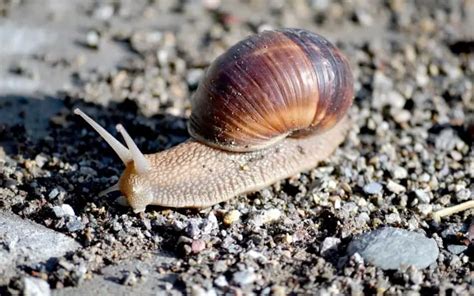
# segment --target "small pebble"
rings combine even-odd
[[[419,204],[417,207],[419,212],[424,216],[427,216],[432,213],[433,209],[433,206],[430,204]]]
[[[38,167],[41,168],[46,164],[48,160],[46,156],[42,154],[38,154],[35,158],[35,161]]]
[[[200,221],[199,221],[196,219],[189,219],[188,224],[185,229],[185,231],[186,235],[193,238],[197,238],[200,235],[201,231],[199,225]]]
[[[60,218],[66,216],[75,216],[75,213],[71,206],[67,204],[64,204],[60,206],[55,206],[52,208],[54,213],[56,217]]]
[[[268,224],[277,220],[281,217],[281,212],[279,209],[273,208],[275,209],[270,209],[261,211],[254,216],[249,222],[254,225],[254,226],[259,227],[263,225]]]
[[[469,228],[467,232],[467,237],[468,239],[471,243],[472,245],[474,242],[474,219],[471,223]]]
[[[420,202],[421,203],[426,203],[426,204],[430,203],[430,199],[431,201],[429,194],[425,191],[421,189],[417,189],[414,191],[417,198]]]
[[[1,145],[0,148],[0,163],[4,163],[6,159],[6,154],[4,149]]]
[[[368,194],[379,194],[381,193],[383,188],[381,184],[377,182],[374,182],[367,184],[363,187],[363,191]]]
[[[203,70],[201,69],[190,69],[187,74],[186,76],[186,80],[189,86],[194,87],[192,86],[197,86],[203,74]]]
[[[75,232],[84,229],[85,225],[81,222],[81,220],[74,216],[75,217],[71,217],[71,220],[66,223],[66,227],[69,232]]]
[[[257,251],[253,250],[249,250],[245,255],[254,260],[259,260],[266,261],[267,259],[263,254]]]
[[[191,249],[192,253],[197,254],[204,250],[206,247],[206,243],[202,240],[197,239],[199,240],[193,240],[191,244]]]
[[[219,287],[221,288],[226,287],[228,286],[228,282],[225,277],[224,275],[222,275],[218,276],[214,281],[214,284]]]
[[[435,145],[436,149],[445,151],[449,151],[453,150],[456,144],[455,140],[457,138],[453,130],[451,129],[444,129],[438,136],[435,141]]]
[[[100,37],[99,33],[97,31],[91,30],[93,31],[89,31],[86,36],[86,45],[91,48],[96,49],[99,47]]]
[[[385,216],[386,223],[391,224],[397,224],[401,222],[401,219],[399,214],[397,213],[392,213]]]
[[[453,254],[458,255],[462,253],[466,250],[467,250],[468,246],[464,245],[454,245],[452,244],[447,246],[448,251],[452,253]]]
[[[38,278],[32,277],[24,277],[23,280],[24,286],[23,295],[28,296],[47,296],[51,295],[51,292],[49,284],[44,280]]]
[[[127,272],[122,279],[122,284],[128,286],[135,286],[138,282],[138,280],[136,274],[133,272]]]
[[[239,220],[241,215],[239,211],[237,210],[232,210],[228,212],[224,215],[223,221],[225,225],[230,225],[234,223]]]
[[[405,168],[401,167],[396,167],[393,172],[393,177],[396,179],[403,179],[407,178],[408,174],[407,170]]]
[[[320,249],[320,251],[321,255],[325,256],[326,255],[332,250],[337,250],[337,248],[341,241],[339,238],[333,237],[326,237],[321,244]]]
[[[274,285],[271,289],[272,295],[277,296],[283,296],[287,295],[287,292],[284,286]]]
[[[52,189],[48,195],[49,198],[52,199],[53,199],[59,195],[59,190],[56,188],[53,189],[53,191]]]
[[[358,228],[361,228],[367,225],[367,224],[370,220],[370,216],[365,212],[361,212],[355,219],[355,223]]]
[[[465,188],[457,191],[455,196],[457,201],[460,202],[466,201],[472,198],[473,198],[471,190]]]
[[[202,227],[202,233],[206,235],[207,234],[211,234],[214,230],[218,230],[219,228],[218,222],[217,218],[213,212],[210,212],[207,218],[208,219],[204,219]]]
[[[394,120],[399,124],[408,122],[412,116],[410,112],[406,110],[397,110],[393,116],[394,116]]]
[[[387,189],[392,192],[398,194],[402,193],[402,192],[406,191],[406,188],[403,186],[391,180],[389,180],[387,184]]]
[[[253,268],[249,268],[249,269],[243,271],[235,272],[233,275],[233,280],[236,284],[240,286],[244,286],[252,284],[256,279],[256,275]]]
[[[456,150],[452,150],[451,152],[450,150],[450,154],[453,159],[453,160],[457,161],[461,161],[463,157],[463,155],[457,151]]]
[[[410,267],[408,270],[408,272],[410,279],[411,282],[416,285],[420,285],[423,281],[423,279],[424,277],[422,272],[416,268]]]

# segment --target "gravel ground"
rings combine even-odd
[[[472,210],[459,213],[437,222],[430,217],[435,210],[473,200],[474,155],[471,144],[474,137],[474,1],[389,0],[385,1],[221,1],[217,0],[159,1],[40,1],[0,0],[0,295],[44,295],[151,294],[194,295],[303,294],[474,295],[474,231]],[[327,36],[348,56],[354,70],[356,97],[350,113],[355,123],[344,144],[322,165],[260,191],[201,210],[178,210],[149,207],[146,212],[138,215],[117,204],[118,195],[98,198],[98,192],[116,182],[124,166],[114,154],[82,120],[71,114],[74,107],[80,107],[112,132],[116,123],[123,123],[145,154],[163,150],[187,140],[186,121],[191,111],[189,100],[208,64],[231,45],[250,34],[277,27],[301,27]]]

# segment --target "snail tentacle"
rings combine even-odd
[[[132,157],[129,150],[101,126],[86,114],[78,108],[74,109],[75,114],[80,116],[103,138],[116,153],[125,165],[132,160]]]
[[[117,131],[121,134],[125,141],[128,147],[134,164],[135,170],[136,170],[138,174],[143,174],[149,172],[151,168],[151,166],[149,162],[145,157],[144,155],[139,149],[133,140],[122,125],[118,124],[116,127]]]
[[[108,188],[105,189],[98,194],[99,197],[104,196],[112,192],[118,191],[120,190],[119,183],[117,183],[113,185]]]

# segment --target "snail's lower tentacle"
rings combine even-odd
[[[433,220],[439,223],[441,220],[441,218],[449,216],[459,212],[465,211],[470,209],[474,209],[474,200],[472,200],[457,205],[448,207],[433,213],[432,216]]]

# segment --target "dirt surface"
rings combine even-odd
[[[474,1],[396,1],[224,1],[214,0],[162,1],[40,1],[0,0],[0,222],[0,246],[0,294],[50,295],[142,294],[146,295],[187,294],[195,295],[302,294],[474,295],[472,209],[435,222],[430,216],[437,210],[473,199],[474,156],[471,144],[474,137]],[[97,193],[116,182],[124,167],[108,146],[79,118],[71,113],[78,106],[115,135],[115,125],[122,122],[144,153],[157,152],[179,144],[189,137],[185,126],[191,110],[189,101],[207,65],[227,48],[250,34],[278,27],[300,27],[325,35],[347,55],[354,71],[356,97],[350,112],[354,124],[344,144],[328,159],[315,168],[260,191],[201,210],[178,210],[149,207],[145,213],[137,214],[117,203],[118,194],[100,198]],[[381,263],[347,248],[360,234],[386,226],[410,230],[396,235],[423,234],[419,245],[412,241],[421,258],[436,258],[435,262],[391,269],[385,260],[399,260],[385,253]],[[51,239],[38,239],[14,236],[17,227]],[[56,241],[67,241],[67,247],[49,245]],[[424,241],[437,243],[424,248]]]

